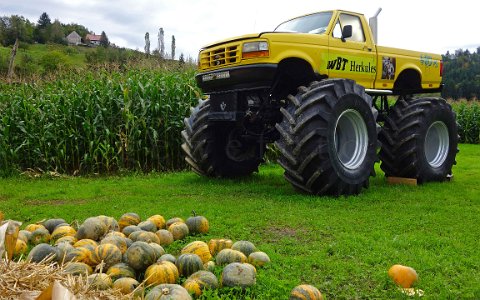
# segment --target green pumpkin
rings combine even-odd
[[[222,286],[229,287],[239,287],[244,288],[252,286],[256,283],[256,272],[255,268],[251,265],[246,263],[231,263],[226,266],[223,270],[221,278],[222,278]]]
[[[87,276],[91,274],[92,274],[93,270],[90,266],[84,263],[80,262],[70,262],[65,265],[63,269],[63,272],[67,274],[74,275],[80,275]]]
[[[188,292],[185,288],[179,285],[175,284],[161,284],[156,286],[146,295],[145,300],[192,300],[192,298]]]
[[[149,266],[153,264],[156,260],[155,250],[148,243],[140,241],[136,241],[130,246],[125,253],[124,257],[124,261],[136,271],[140,271],[145,270]]]
[[[185,281],[183,285],[188,292],[195,295],[197,297],[201,296],[204,289],[217,289],[219,285],[217,277],[211,272],[207,271],[199,271],[194,273]]]
[[[245,254],[246,258],[247,257],[253,252],[256,252],[257,250],[254,244],[248,241],[237,241],[232,245],[231,249],[239,251]]]
[[[187,254],[182,254],[178,257],[176,261],[176,265],[178,269],[181,276],[187,277],[196,272],[204,269],[202,260],[201,259],[198,255],[191,253],[185,253]]]
[[[131,278],[135,278],[136,276],[135,270],[127,264],[125,263],[118,263],[108,268],[106,274],[108,274],[114,281],[120,278],[128,277]]]
[[[219,265],[224,265],[229,264],[234,262],[238,262],[243,263],[247,262],[247,257],[241,252],[236,250],[228,249],[223,249],[217,254],[216,259],[216,264]]]

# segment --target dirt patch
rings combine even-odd
[[[263,229],[261,234],[264,238],[270,242],[276,242],[282,239],[287,238],[292,238],[300,241],[305,239],[308,233],[307,230],[300,228],[295,228],[284,226],[273,225]]]
[[[49,205],[47,206],[56,205],[54,206],[61,205],[82,204],[88,203],[86,199],[42,199],[44,200],[36,199],[26,199],[25,201],[24,199],[24,204],[29,205],[39,206],[44,205]]]

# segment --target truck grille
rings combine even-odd
[[[200,57],[200,69],[206,69],[233,64],[234,64],[240,61],[240,45],[236,44],[236,45],[223,46],[205,50],[201,52]]]

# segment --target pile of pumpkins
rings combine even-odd
[[[65,273],[76,275],[86,275],[88,283],[94,288],[102,290],[113,288],[120,289],[122,293],[135,295],[149,299],[159,299],[161,295],[169,295],[175,299],[191,299],[191,295],[200,296],[204,289],[215,289],[220,286],[245,288],[254,285],[256,281],[256,269],[271,262],[267,254],[257,250],[254,244],[248,241],[233,242],[228,239],[211,239],[208,243],[196,240],[186,245],[177,257],[165,252],[164,247],[189,235],[206,233],[210,229],[206,217],[194,215],[185,221],[180,218],[174,218],[166,221],[162,215],[154,215],[143,221],[134,213],[125,213],[119,220],[106,216],[89,217],[79,227],[73,227],[62,219],[51,219],[35,224],[30,224],[19,232],[15,250],[16,255],[27,255],[29,244],[31,248],[26,259],[36,263],[51,261],[57,262]],[[216,266],[222,266],[223,270],[219,281],[214,272]],[[147,287],[149,291],[145,296],[143,287]],[[176,284],[183,281],[183,286]]]

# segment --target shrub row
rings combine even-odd
[[[107,173],[124,169],[147,172],[153,170],[165,171],[184,168],[184,161],[181,152],[181,131],[183,127],[183,118],[189,114],[190,107],[196,104],[199,94],[192,71],[170,71],[137,70],[126,72],[103,72],[69,73],[55,81],[14,85],[0,84],[0,175],[8,175],[14,172],[29,169],[44,171],[54,171],[67,174],[86,173]]]
[[[457,121],[459,125],[459,130],[460,142],[463,143],[477,144],[480,143],[480,105],[478,101],[459,101],[451,103],[453,108],[457,115]]]

